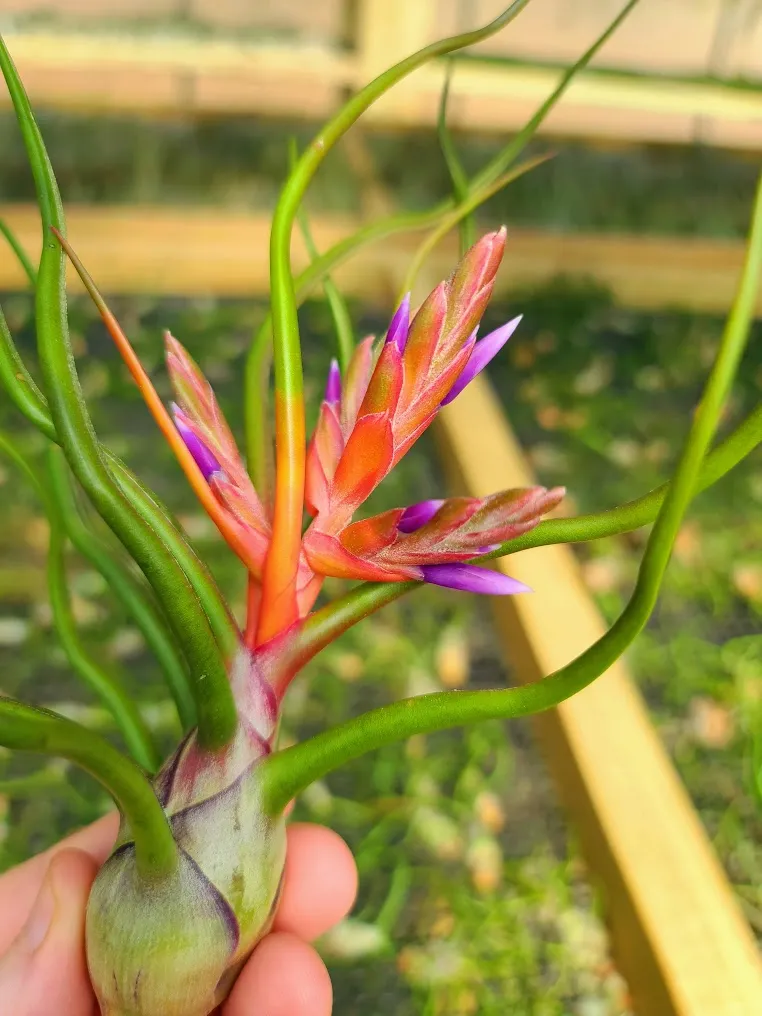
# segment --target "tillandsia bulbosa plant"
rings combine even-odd
[[[472,180],[463,172],[447,131],[443,96],[439,135],[453,182],[453,197],[429,211],[375,222],[314,259],[301,276],[292,276],[289,243],[298,220],[311,247],[301,201],[325,155],[374,100],[423,63],[459,51],[503,27],[527,4],[520,0],[489,26],[427,47],[391,68],[351,98],[294,162],[275,210],[271,236],[271,311],[254,338],[246,370],[247,462],[245,466],[206,379],[176,338],[165,335],[166,363],[176,400],[165,407],[122,330],[68,241],[57,183],[22,85],[4,45],[0,57],[35,181],[44,240],[38,267],[24,260],[33,289],[41,380],[35,383],[0,315],[0,375],[8,397],[49,442],[42,463],[27,460],[8,437],[0,436],[0,448],[37,490],[50,521],[50,587],[54,620],[74,668],[113,714],[128,755],[81,724],[7,698],[0,699],[0,745],[61,756],[84,768],[107,788],[121,814],[120,836],[93,886],[88,908],[86,948],[92,982],[103,1013],[109,1016],[206,1016],[227,996],[239,970],[271,922],[284,871],[286,806],[298,792],[343,763],[396,739],[491,718],[515,717],[549,709],[591,683],[617,659],[644,626],[653,608],[677,530],[693,495],[722,477],[762,438],[762,412],[759,408],[709,451],[748,336],[762,261],[762,190],[756,200],[745,270],[715,361],[671,481],[627,504],[585,517],[541,520],[564,497],[561,488],[507,490],[485,498],[438,498],[358,519],[364,501],[432,422],[517,331],[518,317],[479,340],[476,335],[510,234],[500,228],[474,241],[472,213],[481,203],[539,160],[519,161],[523,148],[566,87],[636,3],[631,1],[510,144]],[[494,596],[525,593],[524,586],[485,564],[489,559],[552,543],[598,539],[653,523],[634,591],[621,616],[601,639],[555,674],[522,688],[434,693],[375,709],[286,749],[277,748],[278,719],[289,683],[323,647],[369,614],[426,582]],[[179,526],[124,462],[98,441],[82,394],[67,331],[65,258],[71,258],[193,491],[247,572],[247,617],[236,620]],[[169,759],[160,759],[139,710],[114,676],[92,662],[79,643],[67,595],[64,553],[69,541],[103,574],[158,659],[185,733]],[[346,311],[329,273],[363,244],[398,230],[427,229],[385,336],[355,343]],[[339,355],[331,366],[314,433],[307,441],[297,312],[299,303],[321,282],[335,315]],[[414,309],[409,294],[424,258],[444,232],[459,227],[464,254],[452,274]],[[82,493],[140,569],[132,570],[79,516]],[[358,581],[349,592],[331,601],[319,600],[326,576]]]

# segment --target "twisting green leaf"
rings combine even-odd
[[[470,194],[450,212],[443,216],[438,224],[421,242],[412,258],[399,294],[412,291],[419,273],[430,253],[455,225],[463,221],[473,210],[514,181],[537,167],[550,158],[551,154],[544,154],[527,160],[513,167],[492,183],[481,189]]]
[[[72,667],[98,697],[114,718],[130,752],[137,762],[149,772],[156,772],[161,761],[148,730],[133,699],[128,693],[118,676],[102,667],[87,651],[80,640],[70,602],[65,563],[66,535],[59,507],[47,484],[21,453],[5,435],[0,434],[0,451],[9,458],[31,484],[42,503],[49,523],[48,577],[50,602],[55,626],[65,653]]]
[[[333,320],[337,341],[338,359],[343,375],[348,368],[354,348],[354,334],[351,318],[347,304],[338,288],[329,274],[323,280],[323,288]],[[306,210],[301,206],[296,216],[310,261],[314,262],[319,256],[310,228]],[[290,158],[292,170],[296,162],[297,154],[294,138],[290,146]]]
[[[225,663],[200,603],[183,570],[160,537],[134,509],[115,482],[95,436],[76,373],[69,340],[65,287],[64,254],[51,232],[53,227],[65,235],[63,211],[55,177],[41,136],[20,79],[4,44],[0,42],[0,61],[25,144],[34,179],[43,230],[43,241],[36,294],[36,316],[38,348],[50,413],[60,445],[77,478],[98,511],[142,569],[157,596],[190,662],[197,702],[200,742],[206,747],[214,749],[230,742],[237,724],[235,707],[227,678]]]
[[[196,710],[188,674],[179,649],[147,586],[119,560],[104,541],[84,522],[76,504],[69,471],[63,456],[58,448],[51,447],[48,454],[48,466],[51,488],[68,536],[72,544],[103,576],[112,592],[135,623],[162,670],[169,690],[175,702],[183,730],[187,731],[196,725]]]
[[[147,490],[121,460],[106,448],[101,447],[101,451],[121,492],[146,525],[154,530],[181,567],[198,598],[220,648],[226,657],[232,657],[237,646],[238,630],[210,573],[198,557],[174,522],[168,510],[153,493]],[[17,407],[49,440],[58,443],[58,437],[45,399],[21,359],[10,335],[4,318],[0,310],[0,381]]]
[[[700,482],[702,462],[712,440],[749,335],[762,268],[762,180],[760,176],[743,276],[709,377],[674,476],[664,496],[641,563],[635,589],[625,609],[609,631],[573,661],[543,680],[519,688],[435,693],[405,700],[367,713],[266,759],[263,769],[268,805],[275,813],[307,785],[348,761],[394,740],[487,719],[516,717],[550,709],[584,688],[613,664],[644,627],[654,607],[674,542],[686,510]],[[369,588],[355,592],[367,614],[372,608]]]
[[[621,506],[597,513],[572,518],[544,520],[533,530],[502,545],[482,559],[502,557],[525,549],[559,543],[585,542],[630,532],[654,521],[671,484],[667,482],[644,495]],[[722,442],[707,457],[700,472],[695,493],[697,494],[711,486],[738,464],[762,441],[762,406],[759,406]]]
[[[57,438],[56,431],[48,410],[46,400],[19,355],[10,333],[4,316],[0,308],[0,381],[16,407],[43,435],[54,442]]]
[[[4,220],[0,219],[0,232],[4,236],[24,271],[33,290],[36,286],[36,271],[26,252],[18,239]]]
[[[447,113],[453,66],[452,58],[449,59],[445,76],[438,113],[437,131],[440,147],[451,179],[453,194],[456,204],[462,204],[469,196],[469,180],[458,156],[447,119]],[[475,225],[472,210],[462,218],[459,226],[461,255],[475,243]]]
[[[138,868],[145,878],[158,878],[170,874],[176,866],[178,850],[167,820],[151,784],[134,763],[125,758],[100,736],[80,725],[46,710],[25,705],[9,698],[0,697],[0,745],[13,749],[62,757],[78,765],[96,779],[112,797],[129,826],[129,832],[134,838]]]
[[[618,29],[640,0],[629,0],[605,30],[584,54],[562,74],[558,85],[514,138],[471,180],[471,188],[479,189],[494,180],[514,162],[532,139],[541,125],[560,100],[574,79],[590,62],[608,40]]]

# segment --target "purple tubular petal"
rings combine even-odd
[[[336,359],[332,359],[328,374],[324,400],[330,404],[336,405],[340,402],[342,391],[342,383],[340,369]]]
[[[172,404],[172,412],[175,424],[180,435],[207,481],[213,474],[221,471],[221,466],[212,453],[187,425],[184,415],[178,406]]]
[[[531,591],[527,586],[515,579],[493,570],[472,565],[455,563],[423,566],[421,569],[424,581],[446,587],[476,593],[494,595],[509,595]]]
[[[410,302],[410,292],[404,298],[395,313],[390,323],[385,342],[387,343],[395,342],[400,355],[404,350],[407,340],[409,328]]]
[[[397,525],[398,530],[403,533],[412,533],[428,523],[442,506],[445,501],[432,499],[413,504],[405,509]]]
[[[441,406],[446,405],[455,399],[475,376],[484,369],[505,344],[514,332],[522,319],[522,315],[520,315],[495,330],[476,343],[467,364],[448,394],[442,401]]]

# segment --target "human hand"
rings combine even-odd
[[[97,871],[109,854],[117,832],[117,816],[109,815],[0,877],[0,1016],[96,1016],[99,1010],[88,979],[84,950],[84,922],[88,892]],[[321,826],[297,823],[288,827],[288,848],[283,892],[272,931],[258,944],[218,1016],[330,1016],[332,1005],[331,983],[325,965],[309,942],[346,916],[354,901],[358,876],[351,853],[337,834]]]

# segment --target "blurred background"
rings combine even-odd
[[[479,226],[509,225],[507,260],[484,328],[523,311],[523,326],[489,374],[539,481],[568,486],[570,513],[597,510],[637,496],[668,477],[733,296],[762,148],[762,4],[757,0],[644,0],[543,125],[528,153],[554,155],[481,208]],[[165,395],[160,332],[167,326],[189,349],[210,379],[237,434],[242,424],[241,369],[248,343],[267,306],[267,223],[287,167],[289,136],[304,144],[344,97],[391,63],[434,39],[481,24],[501,10],[498,0],[0,0],[0,25],[32,98],[68,210],[69,234]],[[329,823],[349,840],[361,869],[361,894],[353,919],[322,943],[334,973],[337,1016],[353,1013],[441,1016],[628,1016],[630,990],[614,964],[600,901],[525,721],[415,739],[369,756],[309,790],[297,806],[298,817]],[[699,498],[681,532],[657,614],[629,654],[629,666],[755,933],[762,942],[762,462],[758,450],[720,484]],[[386,609],[323,653],[297,682],[287,705],[285,736],[296,739],[373,705],[433,689],[500,685],[510,679],[483,602],[427,589]],[[328,158],[308,196],[310,220],[320,250],[372,217],[432,207],[451,189],[435,131],[442,67],[418,72],[375,107]],[[455,145],[473,174],[518,130],[621,7],[619,0],[534,0],[517,20],[455,65],[449,110]],[[0,691],[60,710],[112,735],[110,719],[73,676],[52,632],[45,577],[47,524],[32,494],[0,463]],[[80,373],[98,432],[169,503],[235,603],[243,602],[242,578],[173,463],[88,301],[74,295],[70,319]],[[93,784],[68,766],[0,752],[0,869],[14,864],[103,812],[109,803]],[[77,619],[88,648],[120,670],[168,750],[178,735],[158,669],[99,577],[72,553],[70,571]],[[417,236],[402,234],[373,245],[337,273],[360,335],[383,331]],[[5,91],[0,96],[0,213],[31,252],[40,250],[32,184]],[[614,620],[630,593],[646,535],[638,533],[577,549],[587,586],[608,620]],[[375,511],[446,491],[433,443],[422,441],[375,496]],[[334,343],[329,309],[316,297],[302,311],[308,398],[314,415]],[[34,363],[33,306],[20,269],[6,248],[0,249],[0,293],[8,323],[29,363]],[[760,400],[762,344],[755,332],[725,423],[730,427]],[[0,426],[32,454],[44,442],[2,398]],[[450,272],[458,241],[451,235],[433,253],[425,278],[433,284]]]

